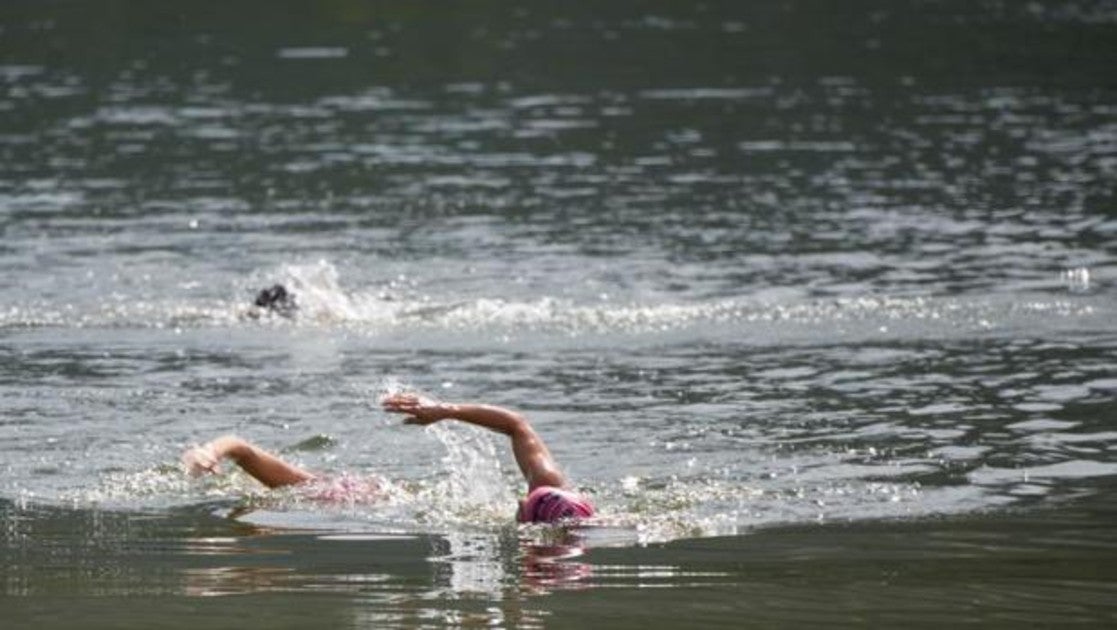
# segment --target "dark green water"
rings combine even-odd
[[[512,530],[493,536],[466,533],[453,540],[438,536],[369,536],[269,530],[216,519],[201,509],[158,514],[79,512],[61,509],[16,510],[4,505],[5,618],[20,627],[185,627],[198,624],[217,627],[418,627],[463,626],[672,628],[687,627],[918,626],[972,623],[998,627],[1084,625],[1101,626],[1113,621],[1116,571],[1112,558],[1117,539],[1111,526],[1117,510],[1112,502],[1087,501],[1062,508],[927,520],[763,529],[747,536],[692,539],[640,547],[602,547],[577,557],[548,561],[548,546],[520,540]]]
[[[546,627],[551,628],[1113,626],[1117,617],[1117,141],[1117,4],[1109,0],[459,3],[329,0],[318,2],[2,2],[0,20],[0,628]],[[578,532],[518,529],[510,521],[522,485],[500,439],[455,427],[405,428],[375,410],[375,395],[398,385],[523,410],[603,516]],[[234,431],[315,470],[377,473],[399,485],[390,502],[349,505],[312,503],[293,493],[267,493],[240,475],[191,481],[175,464],[184,446]],[[255,290],[282,280],[299,298],[297,318],[245,316]]]

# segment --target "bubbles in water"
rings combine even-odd
[[[375,399],[377,403],[389,397],[399,394],[415,390],[410,385],[394,376],[387,376],[380,382]]]
[[[215,475],[197,479],[191,477],[176,465],[162,465],[139,471],[113,473],[102,476],[95,485],[62,492],[58,498],[63,502],[77,505],[144,506],[181,504],[199,500],[241,498],[261,489],[253,479],[241,474]]]
[[[1075,268],[1066,270],[1062,274],[1065,285],[1071,293],[1085,293],[1090,291],[1091,287],[1091,277],[1089,269],[1084,267]]]

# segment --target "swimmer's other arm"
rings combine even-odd
[[[511,439],[514,457],[529,486],[529,490],[541,486],[567,487],[567,481],[545,444],[524,416],[514,411],[493,405],[462,403],[447,403],[409,393],[390,395],[381,401],[386,411],[408,415],[405,423],[425,426],[444,419],[452,419],[476,425],[507,435]]]
[[[301,483],[315,478],[312,474],[282,460],[276,456],[239,437],[227,435],[215,439],[204,445],[191,448],[183,454],[181,459],[188,472],[193,475],[218,473],[220,461],[227,458],[233,461],[246,472],[268,487],[273,488]]]

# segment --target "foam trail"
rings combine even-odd
[[[168,329],[278,326],[299,329],[336,329],[376,338],[384,344],[457,346],[463,344],[555,344],[581,339],[596,343],[631,343],[632,337],[648,337],[654,342],[717,340],[721,338],[802,341],[842,339],[983,336],[1003,331],[1049,327],[1094,329],[1105,325],[1115,307],[1112,296],[1095,291],[1087,269],[1072,270],[1065,275],[1073,294],[995,294],[979,297],[920,296],[900,297],[872,295],[826,299],[767,300],[744,295],[687,302],[584,302],[547,296],[522,301],[482,295],[436,301],[422,296],[390,295],[382,289],[345,290],[336,266],[322,259],[312,264],[289,264],[251,278],[256,287],[280,281],[291,290],[300,309],[294,319],[266,313],[254,318],[247,295],[232,300],[194,299],[178,296],[159,301],[116,293],[89,304],[53,304],[42,300],[0,308],[0,328],[115,328]]]

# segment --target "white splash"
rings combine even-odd
[[[1084,266],[1065,270],[1062,275],[1063,280],[1068,290],[1072,293],[1086,293],[1090,291],[1091,287],[1091,277],[1090,270]]]
[[[1112,298],[1093,292],[1090,270],[1081,267],[1064,272],[1064,284],[1073,292],[1095,294],[1070,298],[1041,293],[968,297],[882,296],[872,295],[809,300],[773,300],[742,296],[683,302],[587,302],[549,296],[525,300],[491,296],[434,299],[399,278],[356,290],[345,288],[338,269],[326,259],[308,264],[290,264],[251,275],[240,294],[223,299],[197,299],[181,293],[165,299],[140,299],[117,291],[87,304],[54,304],[42,300],[0,308],[0,329],[50,327],[130,327],[171,330],[178,334],[189,329],[268,326],[345,331],[411,347],[510,344],[549,344],[580,340],[596,343],[624,338],[624,344],[639,336],[655,341],[706,341],[724,338],[799,341],[890,337],[956,337],[1031,327],[1097,325],[1112,308]],[[286,285],[299,307],[293,318],[270,314],[250,305],[254,291],[277,282]]]
[[[426,488],[427,499],[433,517],[439,522],[508,522],[515,512],[516,498],[510,483],[501,466],[501,460],[491,435],[482,429],[458,424],[437,423],[427,427],[426,432],[436,438],[447,450],[441,461],[440,480]]]

